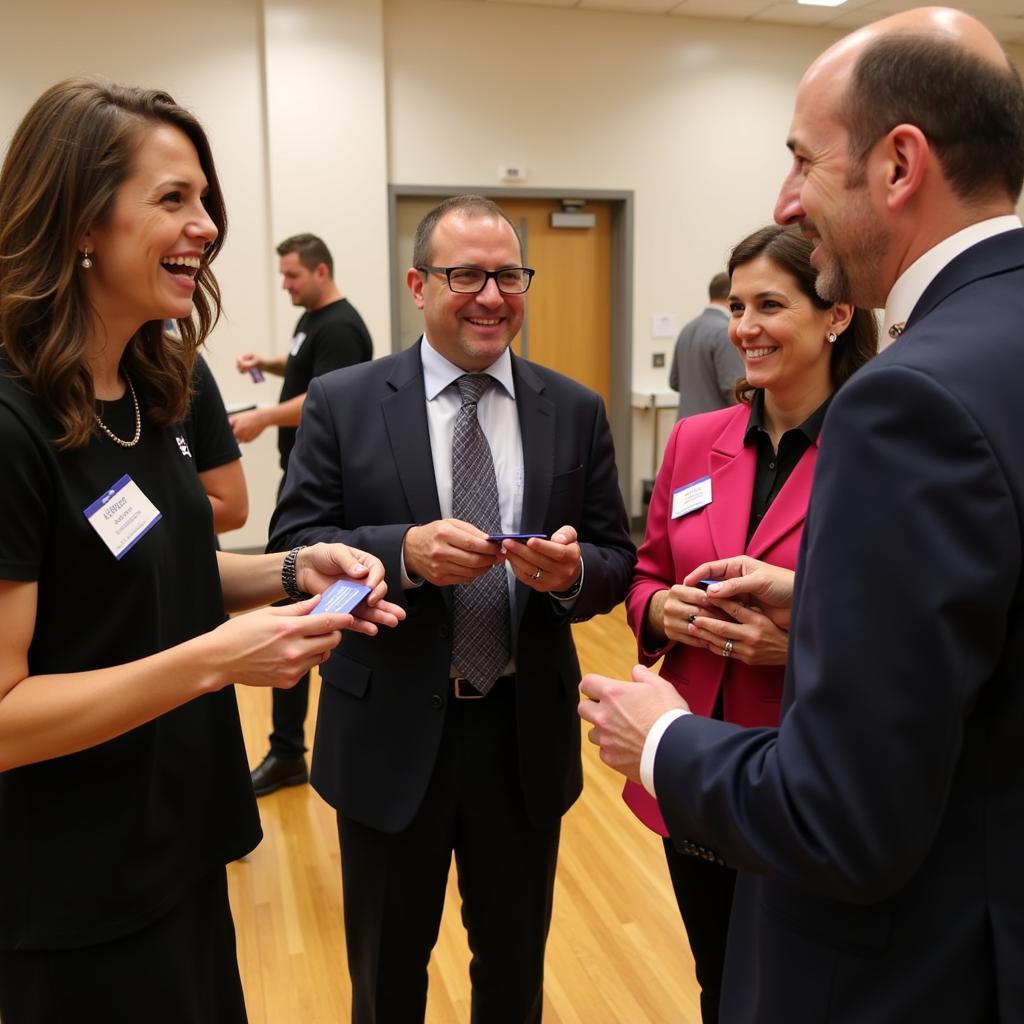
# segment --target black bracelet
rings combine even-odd
[[[297,584],[296,571],[296,563],[298,554],[305,546],[301,545],[294,548],[287,553],[282,564],[281,577],[283,588],[288,597],[295,601],[305,600],[313,595],[300,590]]]

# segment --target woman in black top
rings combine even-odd
[[[343,545],[318,545],[282,555],[245,556],[214,552],[211,513],[181,426],[197,347],[218,318],[220,297],[209,266],[224,238],[225,214],[208,143],[197,121],[165,94],[78,80],[54,86],[35,103],[11,141],[0,179],[0,444],[4,453],[5,485],[0,491],[0,905],[0,1016],[6,1024],[54,1024],[82,1020],[231,1023],[245,1021],[223,865],[255,847],[260,833],[231,682],[285,687],[328,655],[345,627],[372,633],[403,615],[387,602],[380,561]],[[225,612],[318,592],[341,575],[358,577],[374,589],[360,616],[309,614],[314,600],[226,619]],[[165,317],[180,321],[182,338],[175,342],[161,330]]]

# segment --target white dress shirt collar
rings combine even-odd
[[[949,236],[923,254],[903,272],[894,284],[886,300],[883,328],[883,338],[888,338],[890,328],[895,324],[905,324],[917,303],[929,285],[944,267],[967,249],[988,238],[1022,226],[1020,218],[1015,215],[1004,215],[977,222]]]
[[[425,398],[430,401],[456,380],[467,372],[451,362],[434,348],[424,333],[421,349],[421,357],[424,375]],[[512,399],[515,395],[510,353],[507,347],[495,362],[480,372],[488,374],[501,384]]]

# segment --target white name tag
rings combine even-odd
[[[675,489],[673,493],[671,517],[675,519],[710,504],[712,500],[712,489],[710,475]]]
[[[121,559],[161,518],[161,513],[128,475],[123,475],[113,486],[83,511],[86,518],[115,557]]]
[[[290,349],[290,355],[294,357],[297,355],[301,347],[307,336],[305,332],[299,332],[293,337]]]

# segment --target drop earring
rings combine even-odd
[[[93,262],[87,249],[82,252],[83,253],[80,265],[85,270],[89,270],[93,266]]]
[[[836,342],[837,338],[837,334],[833,332],[829,332],[826,336],[826,339],[831,346]]]

